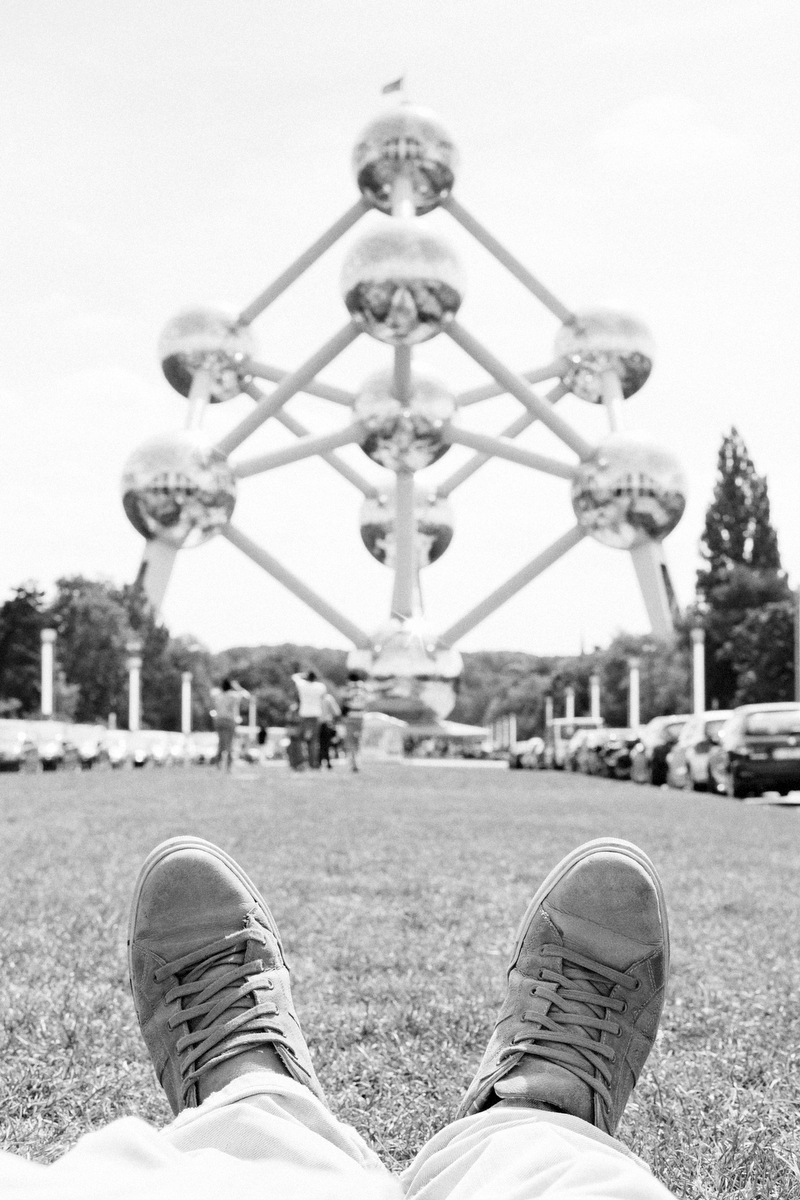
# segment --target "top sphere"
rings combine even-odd
[[[353,167],[359,189],[369,203],[384,212],[391,213],[393,184],[402,173],[409,181],[412,201],[417,215],[431,211],[445,199],[453,187],[458,156],[451,138],[437,116],[425,109],[407,104],[402,105],[382,114],[369,123],[360,136],[353,152]]]
[[[135,450],[125,464],[122,481],[123,506],[131,523],[147,540],[156,540],[176,548],[196,546],[208,540],[230,520],[236,500],[236,483],[227,460],[192,430],[154,436]]]
[[[572,502],[580,527],[603,545],[630,550],[649,541],[660,541],[674,529],[683,514],[686,500],[686,480],[680,464],[673,453],[638,435],[613,432],[598,446],[593,456],[579,465],[572,487]]]
[[[241,393],[246,373],[242,371],[242,360],[255,355],[255,343],[249,327],[238,326],[234,319],[218,311],[207,309],[190,309],[177,314],[165,327],[159,340],[158,351],[162,369],[169,383],[183,396],[188,396],[197,370],[204,370],[209,374],[211,387],[210,402],[220,402],[233,398]]]
[[[603,373],[611,369],[618,375],[624,397],[628,398],[640,389],[648,379],[653,365],[654,345],[652,336],[645,324],[633,317],[616,311],[598,309],[579,312],[572,323],[564,324],[555,338],[555,355],[570,359],[570,365],[562,376],[564,384],[577,396],[592,403],[601,403],[603,399]]]

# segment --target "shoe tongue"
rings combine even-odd
[[[564,944],[593,960],[601,962],[621,971],[625,971],[634,963],[651,951],[653,947],[612,929],[549,904],[544,906],[548,916],[562,934]]]
[[[505,1076],[494,1085],[494,1091],[500,1099],[519,1101],[534,1107],[545,1105],[593,1123],[593,1102],[592,1089],[566,1068],[542,1059],[526,1057]]]

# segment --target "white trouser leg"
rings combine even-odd
[[[308,1089],[283,1075],[256,1072],[237,1078],[196,1109],[188,1109],[161,1132],[137,1118],[124,1118],[82,1138],[72,1150],[50,1166],[36,1165],[9,1154],[0,1154],[0,1195],[3,1200],[214,1200],[230,1196],[232,1200],[402,1200],[402,1190],[355,1130],[337,1120]]]
[[[450,1124],[427,1143],[401,1178],[407,1200],[670,1200],[671,1193],[653,1177],[646,1165],[617,1141],[575,1117],[524,1108],[496,1107]]]

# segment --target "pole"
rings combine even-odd
[[[600,698],[600,675],[594,672],[590,677],[590,714],[593,719],[598,721],[601,719]]]
[[[192,731],[192,681],[193,677],[191,672],[185,670],[181,677],[182,681],[181,694],[181,730],[184,735],[189,735]]]
[[[667,640],[672,637],[674,630],[672,611],[664,577],[664,567],[663,550],[660,543],[649,540],[643,544],[635,547],[630,552],[631,556],[652,630],[657,637]]]
[[[537,556],[529,563],[440,635],[439,642],[446,646],[452,646],[456,641],[464,636],[514,596],[519,591],[581,541],[585,533],[579,526],[575,526]]]
[[[219,533],[234,545],[268,574],[279,582],[299,599],[360,648],[371,648],[371,642],[368,636],[352,622],[341,614],[269,554],[234,526],[229,523]]]
[[[573,322],[575,318],[573,313],[564,305],[537,279],[483,226],[451,195],[441,205],[491,254],[515,276],[520,282],[564,323]]]
[[[516,744],[517,738],[517,721],[516,714],[509,714],[509,749],[513,750]]]
[[[269,286],[249,305],[239,315],[237,324],[246,325],[251,322],[271,304],[328,249],[334,245],[369,209],[368,203],[362,197],[349,209],[304,252]]]
[[[54,679],[54,645],[56,638],[56,631],[48,628],[41,630],[40,636],[41,642],[41,711],[43,717],[52,717],[53,713]]]
[[[352,422],[343,428],[332,433],[301,438],[293,444],[252,458],[240,461],[232,465],[233,474],[237,478],[244,478],[269,471],[285,465],[324,453],[336,448],[361,441],[365,434],[365,427],[359,422]]]
[[[577,468],[570,464],[528,450],[505,440],[478,432],[461,428],[450,423],[446,423],[442,430],[443,439],[448,443],[469,447],[489,456],[509,460],[550,475],[572,480],[577,475]]]
[[[442,330],[470,357],[551,430],[560,440],[573,449],[581,460],[588,460],[594,454],[594,447],[584,439],[559,416],[548,403],[536,394],[523,379],[508,368],[456,321],[452,321]]]
[[[575,716],[575,692],[574,687],[568,686],[565,690],[565,718],[569,720],[574,720]]]
[[[693,713],[697,716],[702,715],[706,708],[705,683],[705,631],[700,627],[691,629],[692,652]]]
[[[795,635],[794,639],[795,693],[795,699],[800,701],[800,588],[798,588],[795,594]]]
[[[249,700],[248,719],[248,724],[251,735],[254,735],[257,725],[257,702],[255,697],[251,696]]]
[[[553,698],[550,694],[545,697],[545,726],[546,728],[553,722]]]
[[[416,576],[416,530],[414,473],[407,471],[397,471],[396,483],[395,538],[395,576],[392,600],[392,615],[403,618],[413,616],[414,587]]]
[[[141,656],[142,644],[138,641],[130,641],[127,646],[128,654],[127,665],[129,676],[129,686],[128,727],[130,732],[135,732],[140,729],[141,707],[141,674],[142,660]]]
[[[628,726],[633,729],[637,728],[640,723],[640,666],[638,657],[632,657],[628,659],[629,673],[628,718]]]

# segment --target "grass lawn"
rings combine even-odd
[[[396,766],[368,767],[357,778],[341,771],[297,776],[275,767],[252,779],[227,778],[207,768],[0,778],[0,1104],[3,1147],[45,1162],[59,1155],[85,1131],[132,1112],[161,1125],[170,1118],[140,1039],[128,990],[125,944],[129,896],[143,856],[162,838],[188,832],[210,839],[235,856],[264,892],[281,929],[293,974],[293,992],[323,1085],[335,1111],[359,1128],[390,1164],[403,1165],[426,1138],[448,1121],[484,1049],[503,990],[506,961],[517,923],[540,880],[563,854],[588,838],[613,834],[638,842],[661,870],[670,907],[673,949],[672,981],[659,1040],[626,1112],[620,1135],[679,1197],[791,1198],[800,1193],[800,808],[764,807],[564,774]]]

